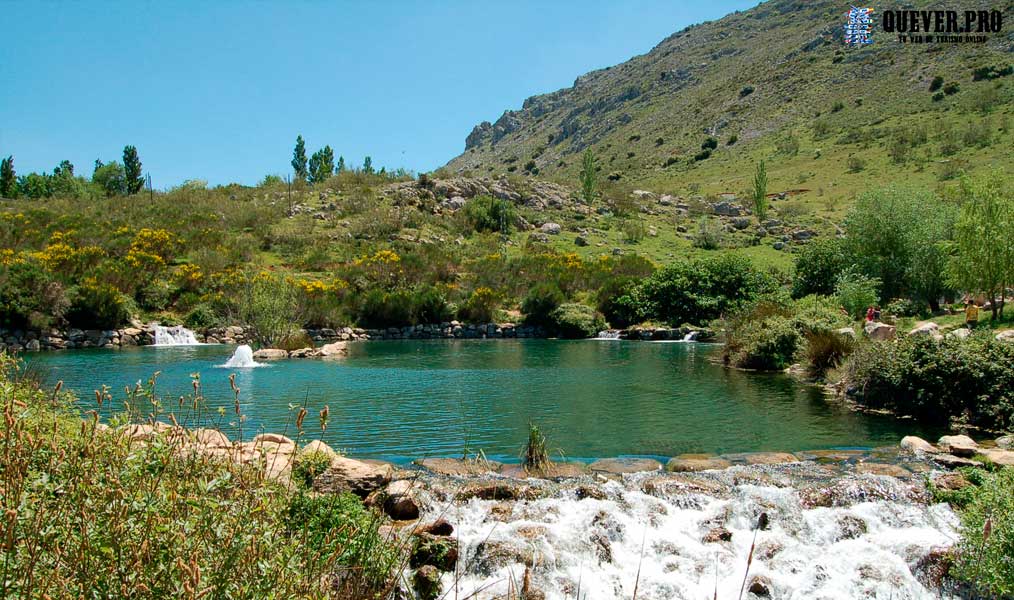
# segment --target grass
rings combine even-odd
[[[140,443],[100,424],[95,416],[81,420],[75,399],[60,391],[44,390],[19,377],[15,360],[0,353],[0,400],[4,413],[0,454],[0,485],[4,518],[0,551],[0,597],[76,598],[80,597],[249,598],[327,598],[370,599],[387,597],[397,583],[395,575],[403,558],[397,544],[378,533],[382,518],[364,507],[358,498],[348,495],[310,496],[301,485],[285,485],[266,479],[263,466],[239,463],[185,450],[182,435],[171,433]],[[182,409],[169,418],[182,423],[192,415]],[[134,400],[152,405],[153,397],[142,395]],[[190,398],[183,406],[194,406],[200,398]]]
[[[522,463],[526,471],[533,473],[545,472],[552,464],[550,459],[546,436],[536,424],[530,422],[528,440],[525,446]]]

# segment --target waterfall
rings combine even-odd
[[[620,330],[603,330],[598,333],[597,339],[617,340],[620,339]]]
[[[683,337],[682,341],[688,342],[695,341],[697,337],[699,332],[695,331],[690,331]]]
[[[160,325],[152,324],[156,346],[170,346],[197,345],[201,343],[197,339],[194,332],[182,326],[172,326],[168,327]]]
[[[253,352],[251,346],[243,344],[237,347],[233,354],[224,365],[220,366],[224,368],[251,368],[265,366],[264,364],[255,362],[253,358]]]

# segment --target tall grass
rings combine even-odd
[[[530,472],[540,472],[545,470],[551,466],[551,462],[547,442],[547,438],[537,425],[533,423],[529,423],[529,434],[527,443],[524,450],[523,463],[524,468]]]

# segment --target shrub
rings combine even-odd
[[[938,102],[942,101],[945,97],[945,94],[942,92],[937,92],[933,94],[931,98],[933,102]]]
[[[971,584],[976,595],[983,592],[990,596],[999,598],[1014,596],[1014,563],[1011,559],[1014,554],[1014,469],[1005,468],[993,473],[978,472],[979,485],[970,488],[969,499],[961,513],[961,539],[958,544],[952,575]]]
[[[854,350],[856,346],[856,339],[846,334],[842,334],[835,330],[821,329],[805,335],[805,355],[809,370],[813,374],[820,374],[830,369],[837,368]]]
[[[114,329],[125,323],[130,317],[130,301],[112,285],[97,282],[93,280],[87,280],[74,290],[67,318],[71,324],[84,329]]]
[[[974,334],[965,340],[948,336],[939,341],[927,336],[906,336],[895,343],[874,343],[861,345],[846,361],[844,368],[846,386],[863,405],[940,423],[959,417],[971,424],[994,429],[1008,429],[1014,425],[1014,345],[995,340],[988,332]]]
[[[947,95],[952,95],[957,93],[960,89],[960,85],[956,82],[951,82],[946,84],[943,88],[943,92]]]
[[[710,321],[751,301],[774,287],[774,282],[770,277],[754,269],[748,259],[737,255],[727,254],[717,257],[677,261],[649,276],[631,292],[631,306],[635,307],[639,320],[654,320],[674,325],[687,323],[702,324]]]
[[[372,328],[400,327],[410,324],[412,317],[412,299],[409,293],[404,291],[387,292],[375,289],[365,293],[358,306],[356,320],[361,327]]]
[[[755,91],[754,87],[748,85],[740,89],[739,95],[741,99],[751,94]]]
[[[709,250],[714,250],[721,247],[722,237],[722,232],[721,223],[717,220],[704,215],[698,220],[697,229],[693,235],[692,240],[693,247]]]
[[[935,92],[941,88],[944,82],[944,78],[938,75],[933,78],[929,86],[929,92]]]
[[[847,166],[850,173],[856,173],[860,172],[864,169],[866,164],[864,160],[857,156],[851,156],[847,161]]]
[[[820,238],[803,247],[796,261],[795,270],[792,286],[792,296],[798,298],[811,294],[830,295],[834,293],[836,283],[840,274],[844,271],[850,262],[839,238]]]
[[[301,484],[310,489],[315,478],[330,467],[332,460],[331,456],[327,452],[319,451],[300,452],[293,463],[292,472],[292,479]]]
[[[601,286],[597,295],[597,310],[602,313],[610,326],[618,328],[624,328],[634,324],[638,321],[638,317],[629,295],[631,291],[636,285],[638,280],[632,277],[623,277],[611,279]]]
[[[870,277],[851,269],[840,274],[835,285],[835,294],[841,304],[851,316],[858,319],[863,317],[869,307],[878,304],[880,284],[879,279]]]
[[[710,158],[711,154],[711,149],[704,149],[694,155],[694,160],[699,162]],[[665,166],[669,166],[668,164]]]
[[[297,330],[288,333],[279,339],[274,345],[274,347],[290,352],[314,346],[314,341],[305,331]]]
[[[197,305],[188,312],[183,321],[185,326],[191,329],[198,330],[209,328],[220,324],[219,317],[211,306],[202,303]]]
[[[253,327],[258,342],[264,346],[271,347],[298,327],[295,321],[297,306],[296,288],[283,278],[267,272],[261,272],[247,281],[240,291],[240,298],[238,302],[238,310],[240,318],[245,324]]]
[[[552,325],[558,337],[572,339],[593,337],[606,327],[605,319],[592,308],[584,305],[576,304],[563,304],[553,311],[551,315]]]
[[[31,327],[41,329],[63,318],[70,302],[61,284],[54,280],[50,274],[33,262],[17,261],[7,265],[0,263],[0,326],[14,328]]]
[[[499,306],[499,299],[496,293],[492,289],[485,287],[480,287],[475,289],[466,301],[462,303],[458,310],[458,315],[460,319],[474,323],[488,323],[494,320],[495,313]]]
[[[470,225],[477,231],[499,232],[509,234],[517,218],[516,210],[513,204],[507,200],[497,199],[490,196],[481,195],[472,198],[466,204],[463,212]]]
[[[712,137],[708,137],[701,145],[702,150],[712,150],[716,149],[718,145],[718,141]]]
[[[428,324],[435,324],[450,321],[453,317],[453,311],[444,293],[438,288],[431,286],[427,286],[416,291],[412,301],[412,316],[415,323]]]
[[[738,140],[738,135],[734,134],[728,138],[726,145],[731,146],[735,144]]]
[[[525,323],[549,328],[552,324],[552,313],[562,304],[566,301],[566,297],[555,283],[542,283],[531,288],[522,302],[521,311],[525,316]]]
[[[898,298],[889,302],[883,309],[886,314],[902,317],[913,317],[926,314],[928,306],[907,298]]]

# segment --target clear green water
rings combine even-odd
[[[123,388],[160,371],[158,390],[169,398],[191,393],[190,374],[199,372],[210,404],[228,408],[223,428],[236,436],[228,374],[235,372],[245,416],[244,438],[260,431],[292,433],[290,404],[306,402],[311,413],[305,424],[306,436],[321,439],[353,456],[402,461],[429,456],[460,456],[466,448],[499,460],[517,460],[530,419],[546,431],[552,446],[571,459],[632,455],[667,457],[688,452],[713,453],[876,446],[896,443],[902,435],[922,433],[911,422],[854,413],[827,401],[817,390],[782,375],[759,375],[726,370],[708,360],[718,347],[700,344],[607,341],[501,340],[372,342],[351,344],[350,356],[343,361],[289,360],[254,369],[221,369],[235,348],[221,345],[66,351],[37,355],[31,359],[44,368],[51,383],[59,379],[81,396],[82,411],[94,408],[94,390],[104,383],[114,390],[114,407],[122,410]],[[322,436],[315,414],[327,404],[331,423]]]

